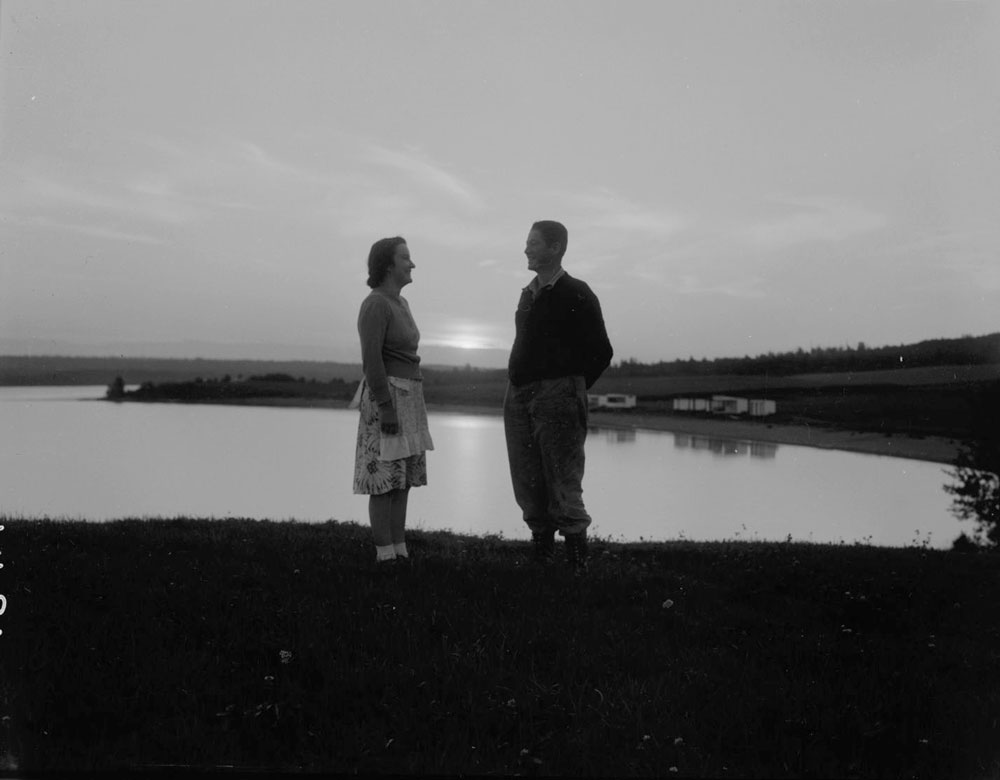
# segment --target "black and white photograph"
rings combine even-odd
[[[0,0],[0,779],[60,776],[549,776],[767,778],[1000,778],[1000,4],[978,0]]]

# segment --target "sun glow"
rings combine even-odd
[[[473,350],[488,349],[492,347],[486,340],[470,336],[458,336],[436,341],[436,345],[469,350]]]
[[[420,339],[422,344],[455,349],[470,350],[481,350],[500,349],[504,347],[495,334],[491,333],[489,327],[477,322],[463,321],[447,322],[437,328],[430,329],[425,338]]]

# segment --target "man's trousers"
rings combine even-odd
[[[508,456],[515,498],[523,513],[523,519],[534,534],[558,531],[563,535],[583,532],[592,523],[582,500],[582,483],[585,463],[584,446],[587,434],[588,404],[585,382],[581,375],[536,381],[520,386],[508,385],[504,401],[504,421]]]

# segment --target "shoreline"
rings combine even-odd
[[[839,450],[864,454],[902,458],[952,465],[963,442],[944,437],[854,431],[815,426],[759,422],[748,420],[718,419],[649,413],[591,411],[589,417],[590,427],[656,431],[741,441],[751,441]],[[501,409],[468,405],[427,403],[428,410],[437,412],[500,415]]]
[[[880,456],[903,458],[953,465],[962,443],[950,438],[931,436],[916,436],[903,433],[889,434],[846,430],[807,425],[779,424],[739,420],[721,420],[644,414],[630,415],[635,421],[617,420],[615,413],[591,413],[591,424],[597,427],[624,427],[721,438],[830,449]]]
[[[592,427],[656,431],[741,441],[751,441],[838,450],[856,453],[925,461],[952,466],[962,445],[961,441],[947,437],[914,435],[903,433],[888,434],[868,431],[856,431],[803,424],[775,423],[738,419],[721,419],[646,412],[590,411],[589,422]],[[294,408],[348,408],[348,402],[343,400],[288,398],[259,398],[233,402],[229,401],[219,405],[247,405]],[[428,411],[443,413],[477,414],[499,416],[503,413],[500,406],[427,402]],[[175,401],[140,401],[140,403],[184,403]]]

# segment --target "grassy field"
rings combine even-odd
[[[136,769],[170,765],[348,773],[535,774],[628,776],[998,778],[1000,767],[1000,556],[926,550],[772,543],[594,543],[592,572],[584,579],[528,565],[526,543],[425,532],[411,534],[412,563],[375,570],[368,530],[353,524],[309,524],[222,520],[142,520],[95,524],[6,518],[0,588],[9,601],[0,621],[0,767],[28,771]]]

